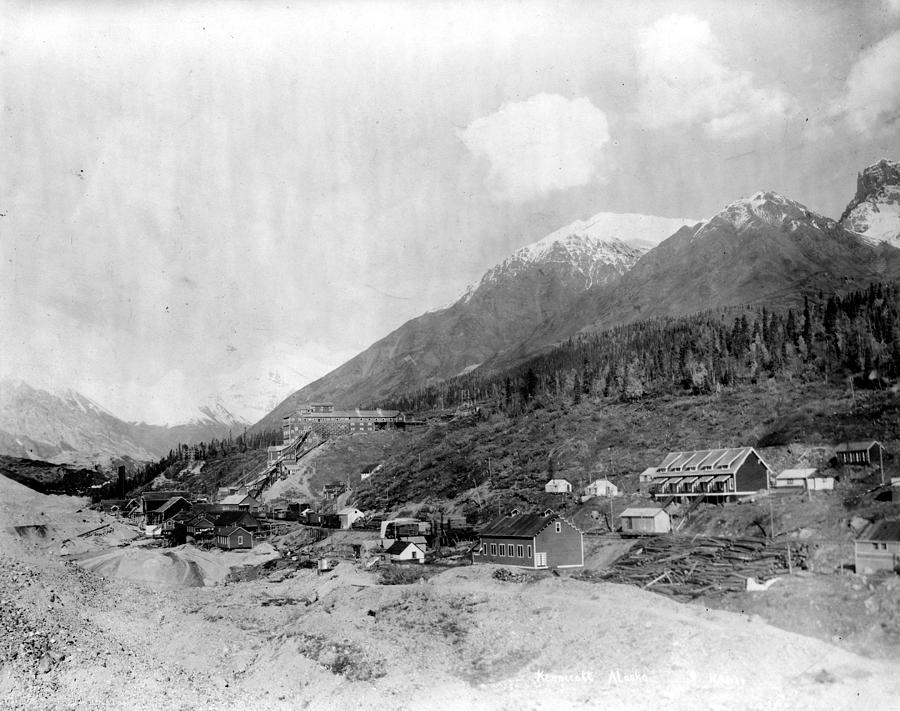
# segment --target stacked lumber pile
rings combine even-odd
[[[604,571],[585,573],[586,577],[595,580],[631,584],[675,597],[695,598],[701,595],[711,595],[745,591],[747,578],[763,581],[805,567],[807,552],[806,545],[797,541],[775,542],[760,538],[742,538],[732,539],[705,537],[686,537],[662,536],[643,540]]]

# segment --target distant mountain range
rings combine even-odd
[[[603,214],[566,227],[517,252],[487,272],[481,281],[450,307],[414,318],[340,367],[289,396],[254,427],[276,427],[282,417],[310,400],[331,400],[342,406],[374,404],[389,396],[478,368],[493,369],[509,366],[582,331],[594,331],[651,317],[685,314],[711,308],[757,303],[788,305],[811,293],[858,288],[878,280],[900,279],[900,163],[883,160],[860,173],[856,193],[840,220],[829,219],[776,192],[764,191],[732,203],[706,221],[675,220],[648,216]]]
[[[83,394],[70,390],[55,393],[33,387],[21,380],[2,380],[0,384],[0,455],[86,466],[124,461],[154,461],[164,455],[179,442],[189,444],[227,436],[229,432],[241,432],[247,424],[223,408],[201,408],[196,418],[186,423],[173,426],[150,425],[123,421]]]

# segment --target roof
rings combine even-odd
[[[652,474],[657,477],[686,472],[699,473],[707,472],[719,474],[736,471],[752,452],[767,469],[771,469],[753,447],[734,448],[670,452]],[[651,473],[647,469],[644,473]]]
[[[664,508],[654,507],[635,507],[624,510],[620,515],[620,517],[653,517],[661,513],[665,513]]]
[[[900,520],[886,520],[873,523],[863,531],[857,540],[870,541],[900,542]]]
[[[797,479],[801,478],[804,479],[812,477],[816,474],[818,470],[814,468],[799,468],[797,469],[786,469],[777,475],[776,479]]]
[[[363,515],[363,512],[353,507],[345,507],[338,511],[338,515],[346,515],[355,513]]]
[[[612,482],[605,478],[601,478],[592,482],[587,486],[608,485],[612,487],[616,489],[616,485],[612,483]]]
[[[257,520],[252,515],[245,511],[227,511],[216,514],[214,524],[219,527],[233,525],[239,521],[244,520],[244,517],[248,517],[258,524]]]
[[[190,505],[186,498],[182,496],[174,496],[169,499],[162,506],[157,509],[157,513],[164,513],[175,505],[179,500],[184,501]]]
[[[249,498],[255,501],[250,495],[245,493],[241,494],[237,493],[225,497],[219,502],[220,504],[231,505],[239,504],[248,498]]]
[[[877,445],[883,448],[883,445],[879,442],[875,440],[871,440],[867,441],[858,441],[842,443],[837,446],[834,451],[839,452],[864,451],[870,449],[873,445]]]
[[[115,506],[122,508],[127,505],[127,500],[123,499],[106,499],[100,501],[100,505],[105,508]]]
[[[141,498],[147,501],[164,501],[178,496],[187,497],[190,493],[186,491],[146,491],[141,493]]]
[[[401,414],[399,410],[383,410],[379,408],[374,410],[337,410],[329,412],[301,412],[297,413],[298,417],[304,419],[324,418],[329,419],[352,418],[393,418],[397,417]]]
[[[514,516],[508,516],[497,519],[489,523],[479,532],[479,536],[516,537],[534,537],[551,522],[560,517],[558,515],[544,516],[540,514],[521,514]]]
[[[230,536],[238,531],[242,531],[247,534],[252,536],[252,532],[245,528],[241,526],[233,526],[218,535]]]

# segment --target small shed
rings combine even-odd
[[[228,550],[239,549],[252,549],[254,544],[254,537],[252,532],[241,526],[235,526],[224,530],[217,534],[216,539],[216,543],[218,547]]]
[[[854,466],[869,466],[880,463],[884,453],[884,448],[882,444],[874,440],[861,441],[841,443],[835,448],[836,455],[841,464]]]
[[[806,488],[808,478],[816,474],[817,470],[810,468],[799,468],[797,469],[787,469],[783,471],[776,476],[775,484],[776,488]]]
[[[340,528],[345,529],[351,528],[354,522],[364,518],[365,514],[356,508],[348,507],[338,511],[338,516],[340,520]]]
[[[400,563],[413,563],[424,564],[425,560],[425,549],[418,544],[411,541],[396,540],[385,550],[385,555],[391,562]]]
[[[585,494],[592,496],[618,496],[619,492],[617,486],[605,478],[603,479],[597,479],[585,488]]]
[[[545,484],[545,493],[554,493],[563,494],[572,492],[572,487],[571,483],[564,479],[552,479]]]
[[[653,507],[634,507],[627,509],[620,514],[623,533],[641,534],[654,533],[667,533],[671,531],[671,523],[669,515],[663,508]]]
[[[878,570],[884,570],[895,571],[900,570],[900,520],[885,520],[873,523],[865,528],[855,542],[855,569],[858,574],[868,574]]]

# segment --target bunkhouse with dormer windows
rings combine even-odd
[[[558,515],[524,514],[514,513],[490,523],[479,532],[480,543],[473,555],[473,563],[491,563],[538,569],[583,567],[583,534],[575,525]]]
[[[649,492],[656,497],[668,497],[689,498],[704,497],[711,501],[726,500],[753,494],[769,487],[772,470],[753,447],[670,452],[653,471],[647,470],[642,476],[647,476]]]

